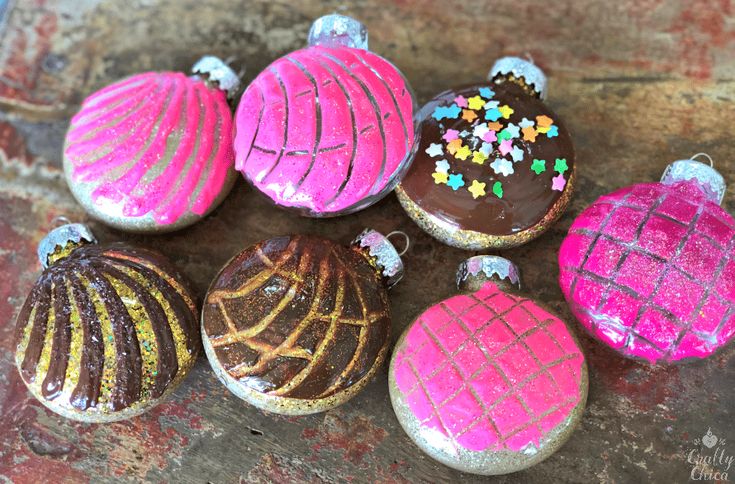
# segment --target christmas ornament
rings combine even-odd
[[[503,474],[518,471],[536,464],[555,452],[566,441],[581,418],[586,401],[588,381],[585,359],[574,337],[563,321],[543,306],[521,294],[517,268],[506,259],[492,256],[477,256],[464,261],[458,273],[458,286],[462,293],[429,307],[405,331],[396,344],[390,366],[389,385],[391,400],[398,419],[406,432],[423,451],[444,464],[459,470],[484,475]]]
[[[317,19],[310,30],[308,47],[280,58],[265,69],[249,86],[240,100],[235,119],[236,131],[234,142],[237,168],[253,186],[273,200],[278,206],[290,208],[310,217],[326,217],[352,213],[372,205],[392,190],[405,171],[413,155],[415,132],[413,121],[414,99],[408,83],[397,68],[381,57],[367,50],[368,36],[365,26],[351,18],[334,14]]]
[[[443,242],[455,247],[474,250],[513,247],[527,242],[543,233],[564,211],[571,197],[575,178],[574,151],[570,137],[560,120],[543,102],[546,90],[546,78],[540,69],[530,62],[514,57],[506,57],[497,61],[488,75],[488,82],[443,92],[423,107],[417,116],[420,121],[420,142],[414,162],[396,191],[402,205],[408,214],[422,229]]]
[[[591,335],[628,357],[643,359],[651,363],[680,361],[691,358],[704,358],[731,340],[735,331],[735,260],[732,255],[735,248],[735,221],[719,206],[724,196],[725,184],[721,175],[710,166],[691,159],[674,162],[667,168],[660,183],[641,183],[621,189],[598,199],[575,220],[561,248],[559,256],[561,288],[574,314]]]
[[[88,97],[72,120],[65,142],[64,167],[67,181],[75,198],[92,216],[115,228],[137,232],[165,232],[191,225],[212,211],[227,195],[236,178],[231,142],[231,113],[227,103],[227,95],[237,91],[239,83],[237,76],[223,61],[209,56],[201,59],[193,68],[194,75],[190,77],[178,72],[148,72],[132,76],[106,87]]]
[[[329,410],[349,400],[369,382],[384,360],[389,345],[390,319],[387,289],[402,277],[402,263],[399,255],[385,236],[367,229],[349,248],[319,237],[300,235],[278,237],[261,242],[244,250],[227,263],[214,280],[207,294],[202,317],[203,340],[205,351],[218,378],[236,395],[259,408],[280,414],[301,415]]]
[[[23,380],[31,393],[48,408],[64,417],[87,422],[106,422],[124,419],[143,413],[163,400],[184,378],[195,362],[200,346],[195,303],[179,272],[159,253],[117,244],[99,246],[86,225],[66,224],[51,231],[40,243],[38,255],[45,269],[26,300],[17,319],[16,362]]]

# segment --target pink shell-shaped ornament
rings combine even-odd
[[[239,81],[235,73],[219,59],[208,56],[201,59],[193,68],[194,75],[190,77],[178,72],[148,72],[134,75],[101,89],[85,99],[80,110],[73,118],[65,139],[64,166],[67,181],[74,196],[92,216],[113,227],[136,232],[166,232],[187,226],[204,217],[222,201],[235,181],[234,158],[232,148],[232,118],[226,95],[237,90]]]
[[[367,50],[367,32],[362,24],[353,19],[339,15],[328,15],[317,20],[312,27],[307,48],[293,52],[275,61],[256,77],[243,94],[236,112],[234,146],[237,168],[253,186],[269,197],[276,205],[295,210],[305,216],[322,217],[342,215],[360,210],[375,203],[393,189],[408,168],[414,152],[415,129],[413,121],[414,99],[408,83],[397,68],[381,57]]]
[[[504,474],[521,470],[536,464],[558,450],[569,437],[580,420],[585,406],[588,387],[587,369],[584,356],[573,335],[562,320],[546,308],[518,292],[518,271],[508,260],[491,256],[477,256],[467,260],[460,268],[458,283],[463,293],[431,306],[414,321],[399,339],[394,350],[389,373],[389,385],[391,400],[399,422],[418,446],[436,460],[461,471],[484,475]]]
[[[707,357],[732,339],[735,334],[735,220],[720,207],[726,186],[721,175],[708,165],[692,160],[682,160],[669,165],[660,183],[643,183],[630,186],[601,197],[584,211],[574,222],[559,251],[560,285],[573,313],[591,335],[625,356],[653,363],[667,363]]]

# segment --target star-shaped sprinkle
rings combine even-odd
[[[467,100],[464,96],[460,95],[458,95],[454,100],[458,107],[467,107]]]
[[[501,111],[497,108],[494,108],[487,110],[485,115],[485,119],[492,121],[496,121],[502,117],[502,115]]]
[[[488,130],[482,137],[483,141],[490,143],[497,141],[497,138],[496,131],[492,130]]]
[[[448,106],[437,106],[433,112],[432,117],[438,121],[439,121],[445,118],[452,119],[456,119],[459,115],[461,111],[461,108],[455,104]]]
[[[443,149],[441,144],[436,143],[432,143],[425,151],[428,155],[432,157],[439,156],[443,155]]]
[[[546,161],[542,159],[534,159],[531,166],[531,170],[533,171],[538,175],[546,171]]]
[[[486,194],[485,189],[486,183],[475,180],[474,179],[471,185],[468,190],[472,195],[474,199],[475,199]]]
[[[459,135],[460,138],[464,138],[468,136],[470,133],[466,130],[464,130],[460,132]]]
[[[483,87],[479,89],[479,95],[485,98],[488,99],[492,98],[495,94],[493,90],[488,87]]]
[[[453,174],[448,177],[447,185],[451,187],[454,191],[458,190],[461,187],[465,185],[462,174]]]
[[[553,120],[549,117],[545,115],[540,115],[536,117],[536,121],[538,125],[538,126],[547,127],[552,125],[553,124]]]
[[[511,107],[507,105],[504,105],[499,108],[499,110],[501,114],[504,119],[509,119],[509,118],[514,112],[514,111]]]
[[[515,145],[511,151],[511,156],[514,162],[517,162],[522,161],[524,153],[522,149]]]
[[[568,170],[567,160],[564,158],[560,159],[555,159],[554,171],[559,172],[557,173],[562,174]]]
[[[467,100],[468,102],[468,107],[473,110],[477,110],[482,109],[486,101],[481,98],[483,97],[477,96],[473,96]]]
[[[432,174],[435,184],[446,184],[448,180],[448,174],[443,172],[434,172]]]
[[[474,136],[478,138],[482,138],[489,130],[488,126],[487,128],[487,123],[481,123],[474,127],[473,134]]]
[[[463,110],[462,119],[463,119],[470,123],[477,118],[477,115],[475,111],[469,109],[465,109]]]
[[[534,122],[529,120],[525,117],[523,117],[523,118],[519,124],[520,127],[523,128],[533,127],[534,126]]]
[[[552,178],[552,190],[559,191],[563,191],[564,188],[566,184],[566,180],[564,178],[563,174],[559,174],[558,176]]]
[[[460,139],[455,139],[447,144],[447,151],[451,154],[455,154],[457,151],[462,145],[462,140]]]
[[[436,169],[435,171],[439,173],[448,173],[450,166],[447,160],[443,158],[443,160],[436,161],[435,165]]]
[[[482,165],[488,157],[488,155],[484,153],[484,152],[480,150],[481,151],[474,151],[473,153],[472,162]]]
[[[556,125],[552,125],[547,132],[547,137],[552,138],[558,136],[558,128]]]
[[[467,146],[462,146],[462,147],[458,149],[454,156],[458,159],[462,160],[466,160],[470,155],[472,153],[469,147]]]
[[[538,133],[543,134],[547,133],[550,129],[552,127],[548,126],[537,126],[536,129]]]
[[[498,133],[497,136],[498,140],[502,140],[500,141],[506,140],[510,140],[511,138],[511,134],[505,129],[504,129]]]
[[[520,134],[520,130],[518,126],[513,123],[509,123],[505,130],[509,132],[511,138],[518,138]]]
[[[452,129],[448,129],[444,135],[442,137],[445,141],[449,142],[458,138],[459,132],[458,130]]]
[[[481,146],[480,151],[484,153],[488,157],[493,150],[493,146],[492,143],[484,142],[483,142]]]
[[[502,199],[503,195],[503,191],[502,184],[500,181],[496,181],[492,187],[492,191],[497,197]]]
[[[491,167],[495,173],[499,175],[501,174],[507,176],[514,173],[513,164],[509,161],[503,158],[496,158],[494,162],[490,164]]]
[[[490,110],[491,109],[496,108],[499,106],[499,102],[497,101],[488,101],[488,102],[484,104],[483,108],[486,110]]]
[[[513,147],[512,143],[510,140],[506,139],[501,142],[499,146],[499,151],[500,151],[502,155],[506,155],[512,151]]]
[[[535,129],[531,126],[527,126],[522,129],[523,135],[523,139],[527,141],[534,142],[535,142],[538,134]]]
[[[493,131],[497,132],[501,130],[502,128],[502,124],[498,122],[490,122],[492,123],[487,123],[488,128]]]

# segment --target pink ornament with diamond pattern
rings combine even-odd
[[[562,427],[574,425],[571,416],[584,402],[586,391],[586,368],[583,355],[564,322],[529,299],[503,291],[495,282],[487,281],[477,292],[455,296],[429,308],[411,325],[395,349],[390,371],[399,395],[391,395],[406,403],[426,441],[438,442],[448,456],[464,452],[495,452],[508,451],[532,456],[542,446],[549,435]],[[496,474],[465,468],[471,472]]]
[[[575,221],[561,247],[559,256],[561,288],[576,317],[591,335],[624,355],[654,363],[706,357],[732,339],[735,332],[735,221],[716,203],[724,194],[724,183],[713,193],[711,186],[695,178],[690,180],[674,179],[669,182],[637,184],[602,197],[585,210]],[[716,185],[723,183],[718,173],[711,184]],[[713,171],[709,167],[695,166],[700,171]]]

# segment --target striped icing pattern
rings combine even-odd
[[[305,209],[315,213],[334,213],[361,207],[369,197],[378,197],[390,188],[405,165],[414,142],[413,101],[404,79],[397,69],[381,57],[361,49],[314,46],[290,54],[274,62],[253,81],[243,95],[237,110],[235,142],[236,168],[244,174],[252,184],[280,205]]]
[[[160,397],[169,386],[183,377],[194,364],[200,345],[195,303],[175,272],[160,256],[147,251],[119,246],[86,246],[77,249],[45,270],[33,288],[18,316],[16,362],[24,381],[35,396],[66,412],[83,411],[89,413],[110,414],[130,408],[143,406],[147,401]]]
[[[212,208],[223,188],[233,163],[231,143],[231,114],[223,91],[209,87],[201,80],[173,72],[149,72],[130,77],[104,88],[88,97],[72,120],[67,136],[64,155],[71,168],[71,182],[89,184],[92,202],[105,210],[115,210],[114,216],[143,217],[150,214],[157,223],[163,225],[173,224],[188,211],[202,216]]]

